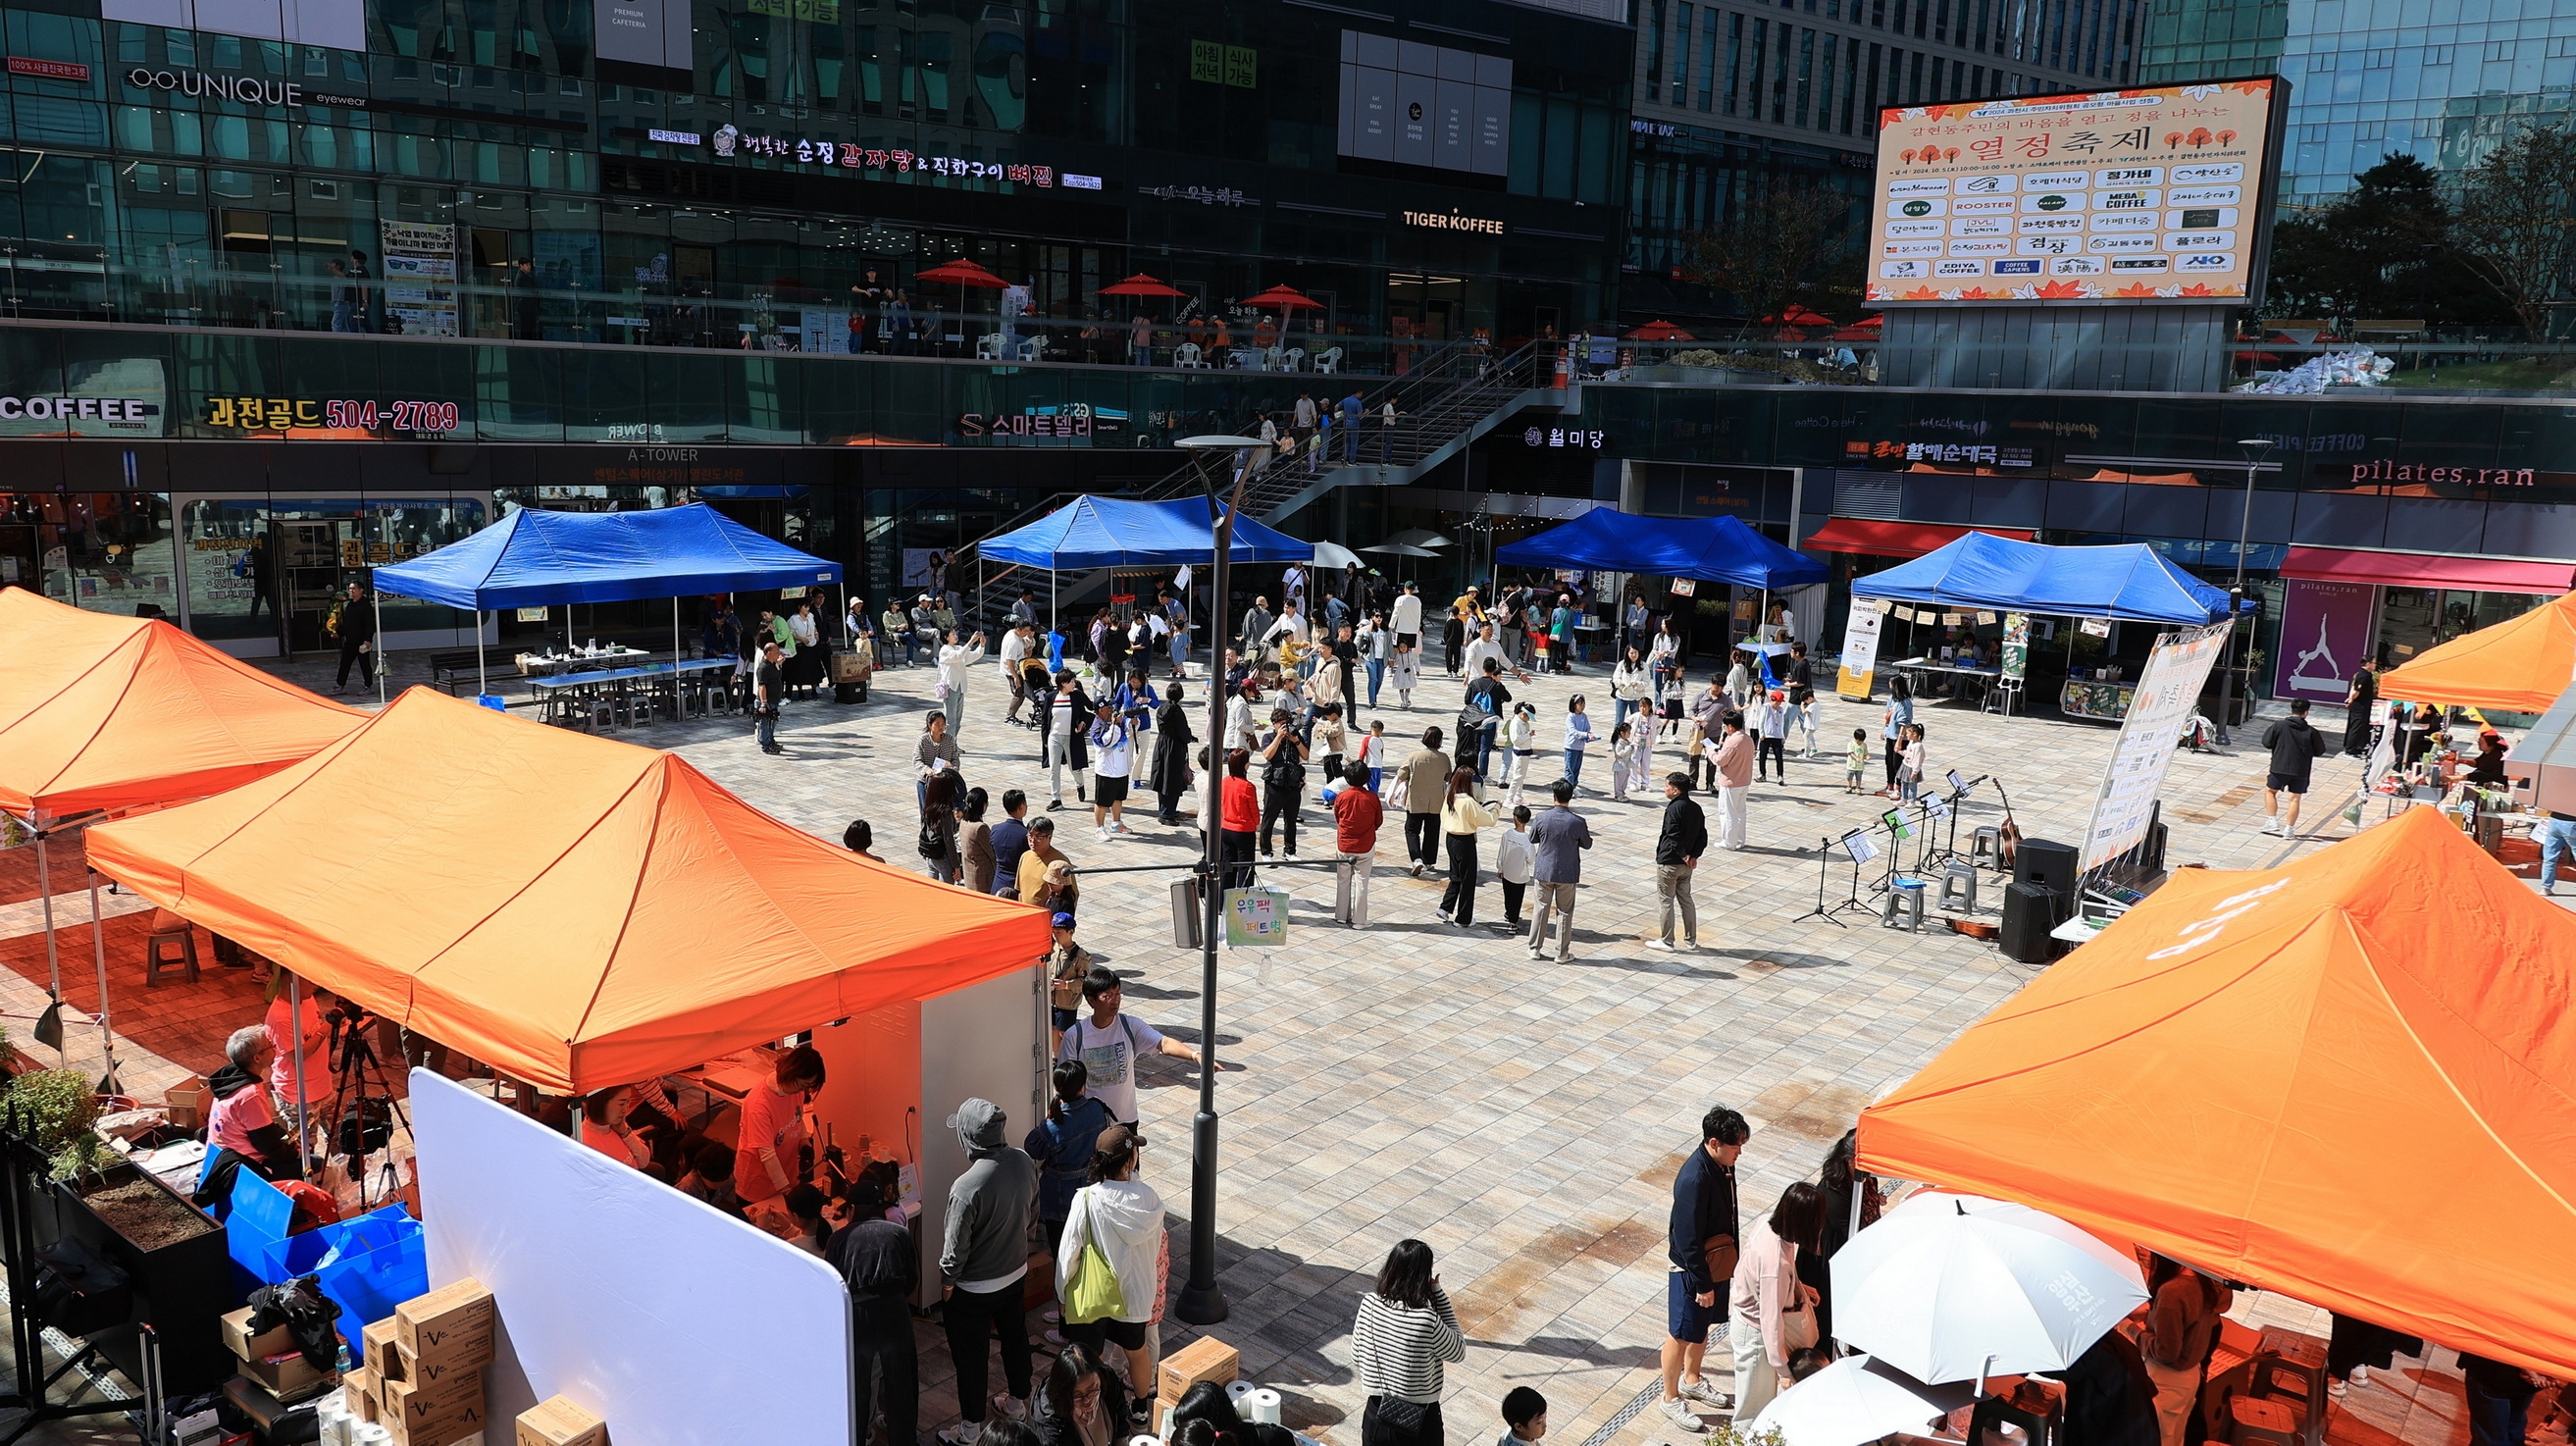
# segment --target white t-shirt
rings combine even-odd
[[[1087,1096],[1101,1101],[1116,1122],[1132,1125],[1137,1122],[1136,1056],[1156,1052],[1164,1038],[1155,1028],[1121,1014],[1105,1030],[1095,1029],[1087,1013],[1064,1033],[1057,1059],[1081,1059],[1088,1072]]]
[[[1124,724],[1112,727],[1106,739],[1093,741],[1091,758],[1095,777],[1105,779],[1123,779],[1130,776],[1132,764],[1132,739]]]
[[[1419,594],[1409,592],[1396,597],[1390,613],[1390,625],[1393,632],[1418,635],[1421,630],[1423,604]]]

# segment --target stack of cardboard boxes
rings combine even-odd
[[[221,1317],[221,1332],[226,1345],[241,1362],[241,1374],[264,1390],[281,1405],[292,1404],[325,1391],[334,1377],[331,1372],[313,1367],[303,1356],[288,1327],[282,1324],[255,1336],[249,1330],[253,1309],[245,1307]]]
[[[364,1365],[348,1373],[345,1384],[350,1407],[359,1419],[385,1426],[395,1446],[479,1446],[486,1421],[482,1373],[493,1357],[497,1314],[491,1293],[470,1277],[398,1306],[393,1317],[364,1328]]]
[[[1160,1362],[1157,1374],[1158,1397],[1151,1417],[1156,1434],[1167,1434],[1169,1414],[1191,1387],[1203,1381],[1223,1386],[1236,1381],[1239,1371],[1239,1352],[1212,1337],[1200,1337]]]

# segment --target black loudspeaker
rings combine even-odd
[[[2019,845],[2016,858],[2015,882],[2042,885],[2068,898],[2074,897],[2078,866],[2078,851],[2074,846],[2038,838],[2024,838]]]
[[[2059,945],[2049,932],[2064,920],[2065,901],[2069,896],[2042,885],[2016,881],[2005,887],[1999,942],[2002,953],[2015,961],[2028,964],[2047,963],[2056,957]]]

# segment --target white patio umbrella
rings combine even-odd
[[[1932,1434],[1932,1423],[1977,1399],[1972,1388],[1961,1384],[1929,1385],[1865,1354],[1844,1357],[1778,1395],[1751,1423],[1749,1437],[1777,1428],[1786,1446],[1859,1446],[1897,1432],[1923,1437]]]
[[[1362,564],[1360,559],[1346,547],[1336,543],[1320,541],[1313,544],[1315,549],[1312,566],[1319,573],[1339,572],[1348,567]]]
[[[1422,558],[1436,557],[1440,555],[1428,548],[1407,543],[1391,542],[1361,548],[1360,552]]]
[[[1838,1339],[1927,1382],[1951,1382],[2065,1368],[2148,1296],[2136,1261],[2080,1229],[2039,1210],[1980,1197],[1934,1193],[1911,1198],[1850,1240],[1832,1260],[1833,1313]]]

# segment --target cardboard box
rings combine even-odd
[[[362,1328],[362,1357],[364,1365],[374,1372],[379,1381],[400,1378],[400,1363],[397,1356],[395,1319],[390,1316]]]
[[[396,1366],[388,1379],[427,1389],[438,1388],[456,1378],[477,1373],[490,1361],[488,1356],[482,1361],[462,1363],[450,1361],[421,1361],[415,1358],[396,1341],[389,1352]]]
[[[385,1428],[397,1446],[450,1446],[486,1428],[486,1412],[480,1391],[471,1396],[429,1409],[407,1409],[399,1415],[388,1409],[377,1423]],[[412,1405],[419,1408],[422,1403],[415,1401]]]
[[[410,1423],[433,1421],[452,1413],[461,1406],[470,1403],[479,1409],[483,1401],[483,1382],[479,1369],[459,1373],[451,1372],[435,1385],[414,1381],[387,1382],[382,1386],[379,1397],[380,1414]]]
[[[1158,1399],[1178,1400],[1192,1386],[1204,1381],[1223,1385],[1236,1381],[1239,1371],[1239,1354],[1236,1349],[1210,1337],[1201,1337],[1161,1361],[1157,1374]]]
[[[203,1077],[192,1076],[166,1091],[161,1104],[172,1124],[188,1130],[203,1129],[207,1123],[212,1097],[207,1082]]]
[[[292,1403],[325,1390],[334,1378],[333,1373],[313,1367],[298,1350],[290,1348],[287,1352],[258,1359],[244,1359],[241,1372],[283,1403]]]
[[[480,1366],[490,1361],[494,1347],[497,1308],[490,1292],[470,1277],[398,1306],[395,1313],[397,1343],[408,1354],[404,1363]]]
[[[371,1367],[361,1366],[343,1374],[343,1388],[348,1408],[359,1421],[373,1423],[377,1418],[381,1384]]]
[[[284,1323],[254,1337],[248,1325],[254,1309],[246,1307],[220,1317],[221,1334],[225,1345],[239,1360],[250,1363],[297,1349],[293,1336]]]
[[[606,1446],[607,1436],[605,1424],[600,1418],[563,1396],[557,1394],[517,1417],[515,1446]]]

